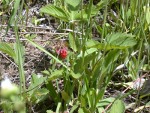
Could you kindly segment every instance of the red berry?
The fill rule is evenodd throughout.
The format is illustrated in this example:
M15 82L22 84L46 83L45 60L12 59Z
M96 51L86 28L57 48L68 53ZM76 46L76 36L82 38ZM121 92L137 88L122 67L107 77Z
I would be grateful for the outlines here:
M56 52L59 56L60 58L65 59L67 56L67 49L65 48L60 48L62 49L57 49Z

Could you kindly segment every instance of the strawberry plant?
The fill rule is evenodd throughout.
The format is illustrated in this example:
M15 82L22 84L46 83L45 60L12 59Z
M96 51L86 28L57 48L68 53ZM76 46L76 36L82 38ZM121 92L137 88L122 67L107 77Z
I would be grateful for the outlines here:
M11 60L17 67L20 79L18 85L15 85L6 79L8 86L2 82L1 94L2 100L0 110L3 109L4 112L20 112L18 113L32 112L38 108L39 112L56 113L64 112L75 113L123 113L128 112L128 108L133 109L129 112L136 112L149 107L149 102L144 99L145 97L149 98L149 80L150 46L150 41L149 34L150 28L149 23L150 9L148 0L138 1L133 0L129 1L103 0L98 1L90 0L55 0L49 4L43 5L40 9L39 17L43 16L34 27L27 25L29 21L27 16L25 19L23 13L28 9L24 1L16 0L12 2L13 6L6 30L5 36L9 30L14 31L15 41L10 43L5 42L5 37L3 39L0 43L0 51L8 56L6 58ZM45 62L40 64L41 58L33 60L29 58L30 62L26 57L26 43L30 44L31 48L29 49L32 54L32 47L34 47L43 53L38 56L43 55L47 57L46 62L48 62L48 67L42 67ZM26 87L27 73L26 65L31 63L38 62L43 69L39 74L37 71L38 65L35 63L36 67L31 66L30 68L34 68L30 74L31 78L29 85ZM58 26L54 33L48 32L49 28L43 27L39 27L42 22L51 24L53 20ZM12 3L8 0L3 0L0 2L3 6L0 15L4 15L6 8ZM53 47L48 47L50 51L43 45L36 41L35 40L39 38L41 42L45 42L47 46L51 46L54 39L57 43L59 41L62 43ZM131 104L128 104L129 99L134 99ZM48 31L47 33L43 32L42 33L41 28ZM42 35L45 33L46 35L43 39ZM32 28L27 30L23 27ZM142 98L145 102L141 102ZM37 31L38 27L41 29ZM48 34L52 35L50 38ZM33 18L29 17L32 21ZM147 102L145 105L142 103ZM47 40L41 40L47 38ZM33 33L33 28L35 28Z

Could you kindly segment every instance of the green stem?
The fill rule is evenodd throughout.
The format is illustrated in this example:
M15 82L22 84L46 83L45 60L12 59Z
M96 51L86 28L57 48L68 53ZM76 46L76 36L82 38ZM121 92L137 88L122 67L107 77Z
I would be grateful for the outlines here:
M16 48L17 62L19 70L20 82L20 92L21 96L24 96L24 93L21 93L26 91L26 87L25 78L23 64L24 62L23 57L23 53L24 51L21 44L19 37L18 30L18 26L17 22L18 22L20 17L21 17L22 10L23 8L24 0L21 1L21 6L19 12L18 17L15 21L14 32L15 30L16 44ZM25 113L26 111L26 105L25 107L26 103L26 101L24 98L24 108L21 113Z

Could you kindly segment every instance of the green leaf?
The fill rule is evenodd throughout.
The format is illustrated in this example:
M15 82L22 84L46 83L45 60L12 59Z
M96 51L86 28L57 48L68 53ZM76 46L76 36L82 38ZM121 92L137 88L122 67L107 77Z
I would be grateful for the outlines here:
M98 44L99 44L99 42L91 39L86 42L86 47L89 48L90 48Z
M52 80L62 77L63 70L55 70L55 71L51 73L50 77L47 78L50 80Z
M97 51L97 48L89 48L91 49L87 49L85 52L84 57L88 57L87 56L92 54L93 53ZM78 56L78 58L82 57L83 53L81 52Z
M79 108L78 113L84 113L83 109L81 108Z
M85 107L87 104L86 97L85 96L81 96L80 99L81 107Z
M49 93L52 98L56 103L60 102L61 99L59 94L57 93L54 86L53 85L52 81L47 81L46 86L49 91Z
M93 67L91 75L92 76L92 80L93 82L97 82L98 79L97 79L100 75L102 66L103 62L102 64L102 59L98 60L100 61L97 61L95 66ZM101 89L97 98L99 98L96 100L102 99L105 89Z
M63 91L61 93L63 99L67 102L70 100L70 97L67 92Z
M97 93L96 102L97 103L96 106L98 104L101 99L102 101L106 88L104 87L102 87L100 91Z
M46 70L45 70L41 72L44 73L42 74L49 76L51 75L50 71Z
M7 43L3 42L0 42L0 51L2 51L2 52L7 54L15 60L16 59L16 55L14 51L11 46Z
M68 12L63 9L59 7L49 4L50 5L47 5L41 8L40 11L40 12L48 14L62 20L68 22L69 20L69 16L68 15L70 14L66 13Z
M14 20L15 17L18 9L20 5L20 0L15 0L13 9L11 13L10 21L9 22L10 25L13 24Z
M107 51L113 49L126 49L128 47L114 45L107 44L101 43L98 44L92 47L94 47L98 49Z
M78 107L80 105L73 105L70 111L70 113L74 113L74 112Z
M86 94L87 98L88 102L87 100L89 107L89 108L93 109L95 107L96 99L96 90L93 88L89 88L89 93Z
M100 101L96 106L98 107L102 107L107 105L111 103L116 99L112 97L109 98L107 98Z
M149 30L150 32L150 7L149 6L145 7L147 6L142 7L144 8L144 12L146 15L146 20L148 24Z
M37 36L37 34L26 34L25 37L31 40L35 39Z
M125 33L112 33L114 34L107 35L106 38L106 44L109 44L113 46L127 47L131 47L135 45L136 45L137 42L136 41L133 37L135 37L133 35Z
M82 75L79 73L75 74L72 70L71 72L71 76L76 79L79 79Z
M124 101L122 101L118 99L118 100L115 101L112 106L109 113L124 113L125 111L125 106L123 102Z
M145 13L146 13L146 20L149 25L150 23L150 7L146 6L148 7L144 6L143 8Z
M79 14L78 11L71 11L69 14L70 18L70 22L76 22L81 21L77 19L77 15ZM80 18L80 15L79 16Z
M150 100L147 104L146 102L146 107L150 107Z
M73 11L78 10L79 6L81 2L81 0L65 0L65 1L67 4L69 9Z
M105 50L118 49L125 49L133 46L137 43L135 39L133 38L134 36L130 34L122 33L113 33L115 34L107 35L105 42L106 43L99 43L98 41L90 40L89 40L87 44L88 46L86 47L91 48L96 48L101 50Z
M77 20L87 21L88 19L93 17L97 15L100 9L101 9L105 6L106 2L105 4L104 1L100 1L97 5L93 5L91 1L88 5L84 5L86 6L81 10L77 11L79 12L75 14L77 15L74 15L74 19Z
M51 110L48 110L45 112L50 113L55 113Z
M39 77L37 76L39 75L33 74L32 76L31 83L28 89L29 90L29 94L32 95L35 90L41 86L44 81L45 83L46 77L41 77L43 76ZM30 92L30 90L31 90L31 91Z
M150 24L150 7L148 12L147 10L146 17L147 23Z
M56 109L56 113L60 113L60 111L62 104L59 102Z
M74 38L73 33L69 33L69 44L71 49L75 52L77 51L77 45L76 47L75 36Z
M87 19L90 20L91 15L92 11L93 13L95 8L93 9L92 10L93 6L92 8L93 4L93 0L90 0L88 5L87 14ZM97 11L96 10L96 12L97 12Z
M44 88L41 89L35 90L33 94L32 95L33 98L33 95L36 100L35 102L38 103L43 101L47 98L47 94L50 92L46 89Z
M120 54L120 51L118 50L111 50L113 51L109 51L109 53L105 56L103 64L104 68L106 68L107 69L109 65L110 65L117 60Z
M89 48L97 48L98 49L107 51L113 49L125 49L129 47L126 46L114 45L106 43L101 43L97 41L93 40L88 40L87 45L86 43L88 49Z
M82 16L80 15L79 14L78 9L79 11L80 7L81 0L75 0L77 1L73 0L65 0L65 2L67 6L68 11L69 13L68 14L70 18L69 17L70 22L74 22L75 19L75 21L79 19L76 18ZM78 16L77 17L77 15L78 15Z
M107 81L107 79L104 81L104 78L109 76L105 76L108 75L105 73L109 73L113 72L116 60L117 60L120 54L120 51L118 50L111 50L113 51L109 51L109 52L104 58L103 62L101 63L104 64L100 66L102 66L101 75L101 76L98 82L99 82L99 85L103 83L104 82L108 82L107 83L110 81Z
M15 42L14 49L16 55L16 59L14 59L17 64L19 64L19 62L22 64L24 64L25 56L25 48L20 42L19 45L16 43ZM20 47L20 51L19 49ZM18 55L19 55L19 56L18 57ZM19 59L19 57L20 57L20 58Z
M95 52L99 50L96 48L91 48L86 50L84 56L85 54L85 58L87 55L90 55Z
M98 109L98 113L104 113L104 110L106 110L102 107L101 107L96 108Z
M84 113L91 113L90 110L85 107L83 107L83 109Z
M77 13L76 11L76 14L72 15L74 16L73 19L75 20L82 21L80 20L84 21L87 21L87 16L88 16L84 9L83 9ZM82 17L81 15L82 13Z

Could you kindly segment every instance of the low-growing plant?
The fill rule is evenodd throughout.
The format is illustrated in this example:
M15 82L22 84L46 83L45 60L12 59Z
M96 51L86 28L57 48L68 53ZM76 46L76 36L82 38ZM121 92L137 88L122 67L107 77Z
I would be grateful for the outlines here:
M23 65L24 61L24 48L19 39L17 21L19 20L14 17L17 13L19 6L20 0L15 0L14 7L9 23L10 26L14 22L14 27L16 42L13 49L7 42L0 42L0 51L4 52L14 59L15 63L18 65L20 78L20 89L14 97L9 100L9 105L13 106L7 106L5 102L8 100L3 98L1 105L5 104L3 107L6 112L16 110L16 106L21 103L23 110L19 112L31 112L30 108L34 104L38 104L50 98L54 102L55 108L53 109L46 109L47 113L51 113L55 112L58 113L66 111L70 106L70 113L78 112L79 113L102 113L106 112L111 113L124 113L126 109L123 99L137 90L132 89L127 93L120 93L115 97L112 96L105 99L105 94L113 77L116 76L116 72L121 73L122 79L125 75L121 70L124 68L128 69L128 74L131 80L135 80L140 77L141 68L146 70L150 67L148 65L150 61L149 54L150 41L148 32L150 31L149 21L150 9L147 5L148 1L141 1L141 5L139 9L138 8L140 0L134 3L134 0L128 1L127 2L112 0L102 0L94 5L93 0L89 0L88 3L84 3L83 0L57 0L52 4L44 5L40 10L41 14L47 14L57 19L60 24L59 29L63 30L69 34L64 37L68 42L68 46L61 46L57 48L53 48L53 52L50 52L33 41L32 37L28 36L27 41L52 58L50 62L51 66L49 69L43 71L43 76L39 76L33 73L30 86L26 89L25 84L25 78ZM109 7L115 4L116 12L111 13ZM96 40L94 36L93 31L94 29L98 35L98 40ZM59 88L59 80L63 81L63 86ZM24 1L22 1L21 8L23 8ZM14 99L18 100L18 104L14 102ZM97 16L102 22L97 21ZM19 10L19 16L20 16L22 10ZM26 105L30 107L26 109ZM55 81L55 86L53 81Z

